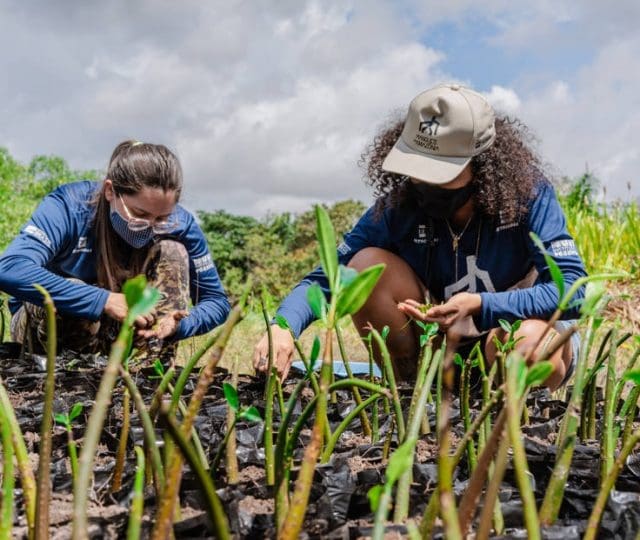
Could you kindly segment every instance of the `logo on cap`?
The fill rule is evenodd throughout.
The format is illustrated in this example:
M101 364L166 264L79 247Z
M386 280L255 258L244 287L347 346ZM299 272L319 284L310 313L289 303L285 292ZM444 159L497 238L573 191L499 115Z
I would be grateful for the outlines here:
M435 114L430 120L420 121L418 130L419 128L420 133L426 134L430 136L437 136L438 126L439 128L440 122L436 118Z

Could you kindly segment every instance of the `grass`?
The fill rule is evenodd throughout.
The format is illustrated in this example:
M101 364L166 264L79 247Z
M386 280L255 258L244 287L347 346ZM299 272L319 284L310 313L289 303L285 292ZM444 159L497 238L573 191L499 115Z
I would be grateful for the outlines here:
M261 313L252 311L238 324L228 344L225 355L219 366L231 372L234 361L238 363L238 374L254 374L253 363L253 348L264 334L265 330L264 321ZM368 354L355 327L348 317L339 322L343 336L346 353L350 361L368 361ZM183 340L180 344L176 361L178 365L183 365L206 339L209 334ZM308 352L311 348L314 337L321 332L321 324L316 322L304 332L300 338L303 349ZM337 339L334 335L334 344L337 350Z

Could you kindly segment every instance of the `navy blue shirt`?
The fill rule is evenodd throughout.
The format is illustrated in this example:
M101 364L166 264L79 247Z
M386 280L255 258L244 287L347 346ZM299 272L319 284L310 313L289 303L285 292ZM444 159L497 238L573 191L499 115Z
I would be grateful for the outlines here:
M42 295L31 285L37 283L47 289L60 313L93 320L100 319L110 291L94 285L97 280L97 254L93 222L95 206L91 203L102 184L94 182L84 181L62 185L44 198L31 217L0 258L0 289L15 297L10 302L10 311L15 312L23 301L42 305ZM183 244L189 254L190 294L194 306L187 317L181 320L174 337L179 339L207 332L224 321L228 315L230 307L202 231L191 213L177 204L176 211L179 224L177 229L167 236ZM65 278L78 278L85 283L74 283Z
M499 318L511 321L534 318L549 319L558 305L558 290L551 278L543 256L530 238L529 231L537 234L562 271L568 289L575 280L586 274L583 263L577 252L574 241L567 231L565 218L552 186L545 180L537 185L535 198L528 205L528 213L518 223L495 220L476 214L460 239L457 254L458 276L455 275L456 262L451 233L444 219L430 219L416 211L409 212L394 208L387 208L380 219L375 219L373 206L366 212L338 248L339 264L346 265L359 250L368 247L378 247L394 253L408 263L436 300L443 301L460 292L481 293L481 313L474 318L478 330L485 331L498 326ZM318 282L328 296L328 281L319 266L304 278L283 301L277 312L286 318L295 334L299 335L315 318L306 300L306 289L313 281ZM529 276L538 271L534 282L524 288L508 290ZM577 311L575 307L564 314L563 318L575 318ZM577 299L584 293L580 290Z

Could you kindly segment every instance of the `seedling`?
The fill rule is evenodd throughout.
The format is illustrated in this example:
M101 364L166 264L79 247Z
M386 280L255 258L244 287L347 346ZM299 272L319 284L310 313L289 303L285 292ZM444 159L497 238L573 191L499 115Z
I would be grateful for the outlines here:
M227 431L224 438L217 451L211 465L211 470L216 471L218 467L224 451L235 426L238 421L246 421L252 423L257 423L263 421L257 408L253 406L247 407L241 407L238 394L236 388L232 385L225 382L223 385L224 396L229 408L235 412L235 418L233 424L227 427Z
M68 413L55 413L54 418L55 422L64 427L67 433L68 441L68 451L70 459L72 478L74 482L77 475L78 464L77 451L77 444L73 437L73 428L72 424L76 418L80 416L83 410L83 403L75 403Z

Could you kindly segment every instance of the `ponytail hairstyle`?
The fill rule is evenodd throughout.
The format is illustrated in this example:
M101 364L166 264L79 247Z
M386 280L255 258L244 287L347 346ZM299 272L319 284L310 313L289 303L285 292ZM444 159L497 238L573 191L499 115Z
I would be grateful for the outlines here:
M144 188L161 189L165 192L175 192L176 204L180 197L183 180L181 166L176 156L165 146L130 140L120 143L113 152L108 166L106 178L111 180L116 195L135 195ZM94 225L96 245L98 250L97 267L97 280L99 286L114 292L120 291L122 285L127 279L140 273L147 254L147 249L134 249L127 245L114 231L110 222L110 205L105 196L104 183L93 202L95 209Z

